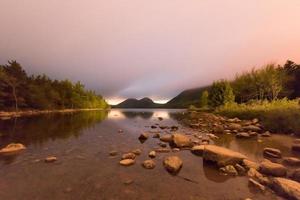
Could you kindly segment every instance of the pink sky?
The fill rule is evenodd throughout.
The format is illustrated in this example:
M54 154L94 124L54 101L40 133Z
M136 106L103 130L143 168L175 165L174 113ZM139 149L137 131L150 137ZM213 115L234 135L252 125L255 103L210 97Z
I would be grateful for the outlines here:
M282 64L288 59L300 63L300 0L223 0L154 0L150 1L142 0L40 0L0 0L0 23L1 27L0 44L0 63L4 64L8 59L15 59L20 62L29 73L44 73L53 78L68 78L74 81L81 80L87 87L101 93L113 103L129 97L140 98L146 96L151 97L157 101L166 101L185 89L207 85L220 78L232 78L237 73L271 62Z

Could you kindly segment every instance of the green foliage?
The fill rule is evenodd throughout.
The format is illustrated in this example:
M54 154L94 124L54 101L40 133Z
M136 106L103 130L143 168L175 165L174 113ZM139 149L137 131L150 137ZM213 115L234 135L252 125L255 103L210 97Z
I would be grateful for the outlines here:
M255 100L250 101L246 103L239 104L235 103L227 104L216 109L216 113L230 117L237 117L243 119L248 119L259 118L266 129L274 132L289 133L293 133L300 134L300 107L298 99L293 100L289 100L286 98L282 98L284 99L279 99L271 101L265 100L261 101Z
M200 108L207 108L208 106L208 100L209 94L207 90L206 90L202 92L200 99Z
M210 89L209 96L209 102L212 107L216 107L233 102L234 102L235 96L234 96L232 88L229 82L225 80L221 80L221 81L214 82Z
M0 66L0 95L1 99L0 104L0 109L5 109L7 110L15 108L17 110L19 106L23 109L60 109L95 108L100 108L105 109L109 106L101 96L97 95L92 91L85 90L84 85L79 82L74 84L68 80L59 81L57 80L52 80L45 75L32 76L28 77L26 73L22 68L20 64L15 61L11 61L6 65Z

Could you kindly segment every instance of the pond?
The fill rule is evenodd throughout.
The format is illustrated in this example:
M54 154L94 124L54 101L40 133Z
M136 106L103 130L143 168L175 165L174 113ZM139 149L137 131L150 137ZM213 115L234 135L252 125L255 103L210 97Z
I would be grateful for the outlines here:
M176 120L185 110L141 109L113 109L109 112L99 111L89 111L74 113L41 115L0 121L0 144L1 148L12 142L20 142L28 148L20 153L13 155L0 157L0 199L12 200L27 199L33 200L38 199L48 200L59 199L106 199L111 200L122 199L181 199L199 200L222 199L281 199L270 192L264 194L248 186L248 178L244 176L233 177L221 175L216 167L204 163L201 157L191 154L189 150L183 150L179 152L161 153L155 158L156 166L153 170L144 169L140 164L148 158L148 152L158 146L159 139L150 138L143 144L137 139L143 131L155 131L166 132L166 130L151 129L151 125L159 124L165 126L180 126L178 131L192 134L194 130L182 125ZM284 155L292 155L289 148L293 138L285 135L276 135L270 138L265 138L261 144L251 140L238 141L229 135L224 135L215 143L243 153L255 160L262 160L262 149L266 146L280 148ZM168 155L178 155L183 161L183 167L177 176L170 175L162 165L163 158ZM136 158L136 164L129 167L119 165L120 155L138 148L142 150L142 154ZM53 163L47 163L43 160L49 156L56 156L58 160ZM113 157L109 155L109 151L117 151L118 155ZM157 117L163 117L162 122Z

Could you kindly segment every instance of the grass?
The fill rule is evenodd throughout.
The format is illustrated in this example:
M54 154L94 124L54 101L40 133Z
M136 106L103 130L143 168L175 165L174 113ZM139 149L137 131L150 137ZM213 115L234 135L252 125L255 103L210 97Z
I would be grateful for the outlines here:
M244 104L240 104L234 103L225 105L217 108L215 112L222 115L229 117L237 117L241 119L249 119L258 118L266 129L276 133L294 133L300 136L300 108L299 99L295 100L281 99L279 100L275 100L270 102L268 101L252 101L248 103Z

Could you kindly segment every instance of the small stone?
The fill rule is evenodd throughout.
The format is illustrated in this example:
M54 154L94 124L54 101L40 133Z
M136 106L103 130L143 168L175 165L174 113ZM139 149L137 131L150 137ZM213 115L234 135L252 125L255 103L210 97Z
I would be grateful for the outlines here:
M158 127L153 125L151 127L152 129L156 129Z
M57 157L53 156L48 156L50 157L45 158L45 162L49 163L57 161Z
M138 139L141 140L147 140L149 136L147 133L142 133L139 137Z
M240 164L236 164L235 167L235 168L238 172L241 176L242 175L246 174L246 169L242 166Z
M161 142L159 143L158 144L158 145L164 148L168 146L166 145L168 144Z
M226 174L233 175L233 176L237 176L238 174L237 170L233 167L235 166L229 165L226 166L221 168L220 167L220 171Z
M164 148L159 148L154 150L157 152L160 153L169 153L170 151L170 149Z
M163 164L166 170L172 174L177 174L180 170L183 164L182 160L178 157L176 156L170 156L166 158L165 158L163 162Z
M131 152L134 153L136 155L141 155L142 152L141 149L136 149Z
M178 148L172 148L172 152L179 152L181 150Z
M249 133L245 132L240 132L236 134L236 137L239 138L250 138L250 137Z
M268 131L265 132L260 135L263 137L270 137L271 135L272 134Z
M142 165L143 167L147 169L151 169L155 168L156 165L154 161L152 160L145 160Z
M122 160L129 159L135 159L136 155L133 153L127 153L122 155Z
M279 149L271 148L264 148L263 153L265 156L275 158L281 158L282 156L281 151Z
M148 156L151 158L155 158L156 156L156 152L154 151L150 151Z
M295 166L299 166L300 164L300 159L299 159L295 157L285 157L284 159L283 157L283 162L288 165Z
M123 182L125 185L129 185L133 183L134 181L132 179L128 179Z
M19 152L20 151L26 149L26 148L23 144L19 143L13 143L9 144L5 147L0 150L0 154L11 153Z
M120 165L125 166L129 166L134 164L136 162L132 159L123 159L125 160L121 160L120 163L119 161Z

